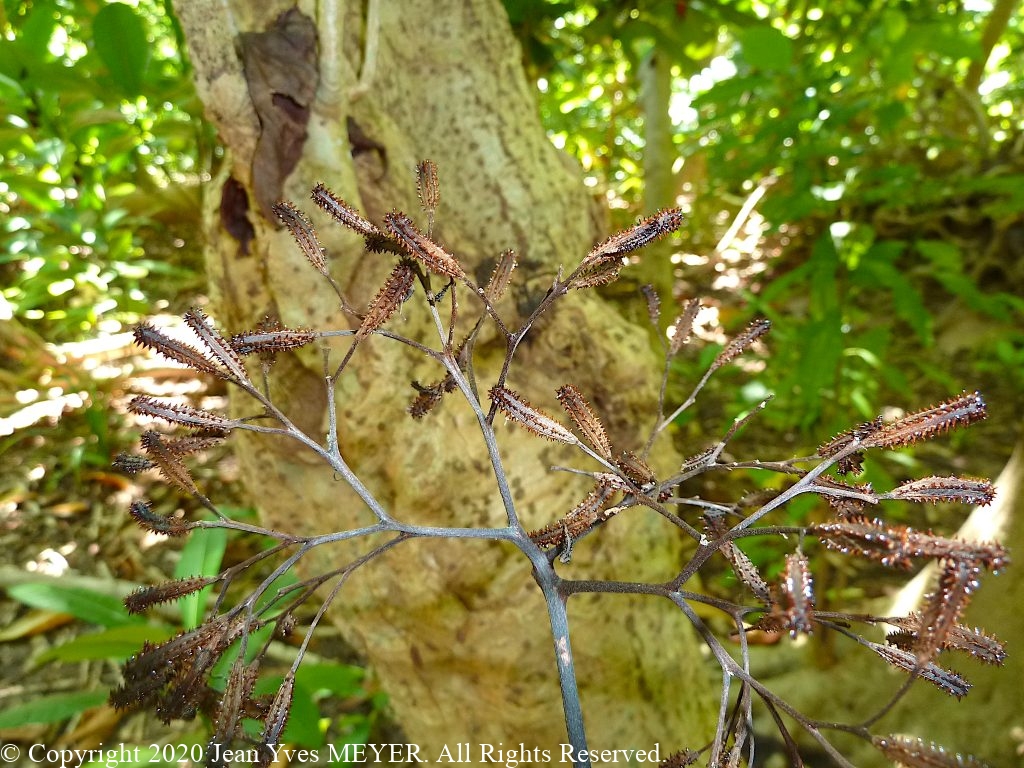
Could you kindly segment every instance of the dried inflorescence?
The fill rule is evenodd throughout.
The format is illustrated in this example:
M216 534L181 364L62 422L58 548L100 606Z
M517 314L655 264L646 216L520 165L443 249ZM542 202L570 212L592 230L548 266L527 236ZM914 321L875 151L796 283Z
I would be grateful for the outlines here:
M724 694L739 680L739 695L724 697L714 739L666 758L664 767L692 765L704 756L711 765L738 765L754 737L752 699L759 695L772 716L793 764L800 764L799 747L779 713L786 714L835 755L822 730L834 725L797 712L755 680L747 648L759 631L793 636L820 631L838 631L903 671L960 698L971 689L966 679L936 662L946 652L964 652L985 663L1001 664L1007 655L1000 640L959 622L986 573L1004 569L1009 556L1000 544L969 542L885 519L878 502L990 504L993 484L977 478L931 476L903 481L887 492L828 473L859 475L868 452L912 445L985 418L986 406L979 393L967 393L889 422L879 417L850 428L820 446L815 457L782 461L723 461L725 447L766 402L735 420L716 444L692 447L674 476L665 476L651 446L670 421L660 409L642 450L613 445L597 408L575 384L564 384L553 393L569 420L564 425L507 385L517 348L537 319L573 290L601 286L617 278L631 253L679 229L684 217L679 209L664 210L596 244L564 280L561 273L519 327L503 316L498 305L516 274L516 255L508 249L497 256L489 280L480 288L456 255L435 241L433 223L441 200L438 167L426 160L416 168L417 193L428 222L421 228L408 214L393 210L378 226L319 183L311 198L328 216L362 237L367 249L392 260L390 273L361 313L349 304L329 273L328 256L309 217L289 202L273 207L307 259L335 290L353 327L340 330L287 329L269 316L255 328L226 337L201 310L192 309L183 317L198 345L186 343L145 322L134 329L137 342L198 373L219 377L241 389L260 406L254 417L236 419L182 403L139 395L128 406L133 413L160 421L177 433L144 432L141 456L121 455L116 463L129 473L152 469L215 515L213 522L160 514L144 499L132 502L129 515L148 532L179 537L199 527L220 526L270 536L278 543L217 575L198 575L140 589L124 601L132 613L217 585L217 610L202 625L165 643L147 646L124 667L124 684L110 697L116 707L151 706L165 720L207 713L213 725L210 755L246 737L241 721L258 719L257 764L269 764L293 708L296 670L306 650L304 643L273 696L254 695L269 639L257 641L255 631L273 621L271 638L289 638L296 628L296 609L326 583L342 584L352 571L409 538L444 537L447 529L399 523L404 510L386 510L347 465L334 414L328 436L303 434L277 407L269 394L269 368L277 357L317 341L324 350L325 385L332 389L362 344L401 342L444 369L433 384L412 383L417 394L407 412L419 420L459 392L478 421L510 524L473 533L513 543L529 557L552 616L567 618L565 603L576 592L603 591L659 595L684 611L722 667ZM303 538L230 520L201 493L184 460L241 430L270 432L300 440L357 492L377 519L372 533L391 532L397 537L358 559L272 595L265 591L299 559L333 537ZM569 563L574 546L631 508L665 520L691 544L677 577L659 585L561 579L554 563ZM530 434L557 442L559 451L576 452L587 465L573 470L594 482L584 497L568 511L554 511L541 528L527 533L520 524L500 459L493 419L499 414ZM938 563L939 581L920 610L902 618L827 610L816 604L816 559L822 547L898 569L928 560ZM702 474L744 467L779 473L787 480L731 502L680 496L684 483ZM930 768L979 768L979 762L907 736L876 736L849 726L892 761ZM418 288L440 334L439 349L385 328ZM692 404L712 373L746 353L772 326L756 318L724 345L676 416ZM736 602L692 592L690 579L712 558L722 558L742 587ZM481 329L488 320L508 348L499 375L485 384L473 358ZM822 497L835 518L805 525L770 515L802 492ZM687 300L662 346L667 364L690 340L701 302ZM708 623L689 607L697 603L720 614L741 645L744 664L736 663ZM777 537L790 551L780 564L765 564L737 542L752 536ZM260 586L229 608L235 576L277 558L284 561L255 580ZM572 664L558 666L567 712L579 703ZM349 346L333 375L328 369L329 342L348 337ZM644 287L648 319L656 330L661 319L661 297ZM884 644L858 635L851 626L890 625ZM264 388L254 385L245 358L258 355ZM212 688L210 672L223 656L233 660ZM584 743L575 718L566 716L573 744ZM477 314L466 324L465 295L476 303ZM430 288L430 273L445 278L445 286ZM451 307L445 327L438 308L447 301Z

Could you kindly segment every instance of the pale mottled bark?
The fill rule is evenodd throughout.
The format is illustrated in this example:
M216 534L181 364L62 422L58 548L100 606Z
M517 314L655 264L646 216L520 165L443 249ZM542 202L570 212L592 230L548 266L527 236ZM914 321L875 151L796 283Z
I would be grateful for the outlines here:
M368 3L380 21L367 27L360 2L299 3L319 31L319 85L301 157L282 194L301 203L318 180L377 220L392 207L416 213L412 168L424 157L437 162L443 186L435 234L471 271L510 246L517 250L530 290L543 292L559 263L572 267L596 239L590 201L575 170L546 142L502 7L497 1ZM549 748L565 739L546 614L527 562L513 547L456 541L420 541L401 546L351 579L333 617L371 663L410 739L431 748L458 741L518 743ZM236 1L179 3L202 97L230 153L224 171L209 187L207 235L218 319L228 326L249 326L270 310L289 325L346 326L336 300L283 232L259 212L251 167L260 129L235 49L239 33L270 28L288 4ZM441 373L392 343L373 338L357 353L355 372L342 380L338 401L343 455L399 519L432 524L501 525L503 513L471 413L453 397L421 424L405 416L413 378L431 382ZM661 740L665 751L706 740L714 698L693 634L670 605L648 599L574 598L569 609L592 746L643 748ZM550 405L555 387L572 380L594 399L622 448L638 448L649 425L658 367L644 329L628 324L614 308L594 296L574 295L541 327L541 335L527 345L511 382L539 405ZM343 484L292 445L262 441L239 445L248 486L268 523L282 529L327 530L372 522L369 514ZM644 511L637 510L579 545L568 574L664 580L678 569L679 545L676 533ZM584 484L547 469L574 457L509 427L498 430L521 517L536 527L563 515L584 493ZM368 301L390 268L390 259L362 251L361 241L332 225L308 205L331 256L332 270L356 305ZM316 353L279 365L274 393L313 434L324 431L321 363ZM242 255L217 211L228 174L247 191L254 234L250 255ZM484 342L479 351L481 390L501 359L501 345ZM421 311L411 308L392 323L399 331L428 339ZM378 148L352 154L346 124L349 117ZM507 300L507 312L530 297L522 292ZM330 554L335 565L346 553Z

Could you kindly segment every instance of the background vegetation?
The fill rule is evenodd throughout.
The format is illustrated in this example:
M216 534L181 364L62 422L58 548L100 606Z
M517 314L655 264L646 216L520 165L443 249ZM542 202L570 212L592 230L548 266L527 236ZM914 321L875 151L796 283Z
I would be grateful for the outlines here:
M679 202L690 214L682 236L661 253L675 272L637 264L637 282L653 282L679 298L705 298L701 328L713 340L759 313L775 322L765 368L736 388L724 375L701 407L756 403L770 390L778 399L765 420L774 431L754 438L805 449L847 423L852 412L869 419L884 407L931 402L970 386L985 391L994 418L961 439L976 441L970 472L996 474L1017 437L1024 397L1024 135L1020 111L1024 54L1022 18L1014 2L717 2L565 3L546 0L505 0L552 141L574 156L610 225L623 226L645 211ZM4 0L0 22L0 100L7 109L0 131L4 170L0 182L0 313L3 356L0 362L0 528L16 571L27 563L130 581L144 579L137 545L124 543L122 494L131 492L105 473L113 455L132 439L117 404L139 369L121 353L123 331L141 316L194 304L203 284L199 220L201 185L220 161L215 137L200 113L178 27L168 2L106 3L99 0ZM35 668L18 654L8 670ZM25 619L25 600L4 610ZM44 622L13 640L51 630ZM686 428L700 430L700 410Z

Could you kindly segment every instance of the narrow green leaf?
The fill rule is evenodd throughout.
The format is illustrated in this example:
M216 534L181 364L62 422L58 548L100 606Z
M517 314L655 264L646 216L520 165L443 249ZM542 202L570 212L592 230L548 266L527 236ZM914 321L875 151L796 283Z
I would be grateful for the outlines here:
M170 639L178 632L170 627L148 624L140 624L110 628L106 630L81 635L68 642L44 652L36 659L40 664L54 660L69 662L96 659L109 659L120 661L128 658L138 652L144 642L158 643Z
M182 550L180 559L175 570L175 578L185 578L193 576L211 576L219 572L227 541L227 531L221 528L206 528L196 530L191 534ZM204 587L203 589L183 597L178 602L181 613L183 626L187 629L195 628L202 621L212 587Z
M144 618L130 616L119 598L79 587L63 587L56 583L32 582L7 587L7 592L10 597L26 605L68 614L84 621L106 627L114 627L144 623Z
M33 724L41 724L56 723L74 716L88 709L101 705L107 700L109 692L104 690L78 693L58 694L38 697L23 704L10 707L0 713L0 728L13 728Z

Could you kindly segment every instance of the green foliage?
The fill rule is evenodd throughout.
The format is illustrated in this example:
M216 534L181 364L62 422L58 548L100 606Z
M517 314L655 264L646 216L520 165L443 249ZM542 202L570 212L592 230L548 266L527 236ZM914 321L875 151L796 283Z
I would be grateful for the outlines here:
M181 625L175 627L155 619L129 614L121 599L92 589L63 586L54 580L49 579L8 586L6 595L25 606L71 615L83 622L104 627L98 632L83 632L35 657L36 664L108 660L121 663L138 652L143 643L159 644L202 621L210 587L180 599ZM284 735L288 742L313 749L325 745L330 724L332 734L341 737L339 744L365 742L372 725L386 706L386 700L365 690L365 670L344 663L320 662L302 665L296 677L295 713ZM11 728L32 724L61 722L107 702L108 690L42 695L0 713L0 727ZM222 528L194 530L183 548L174 576L213 575L220 572L229 534ZM320 713L322 705L329 700L347 702L349 711L357 704L364 707L322 720ZM255 656L270 639L274 626L269 625L249 637L249 656ZM235 653L226 654L212 680L225 683L228 667L240 649L236 643ZM272 694L284 679L280 676L260 681L260 692ZM244 517L247 510L237 509L236 513Z
M204 124L179 44L179 29L162 2L144 0L136 6L118 3L91 5L63 0L39 0L30 4L6 0L0 26L6 42L0 48L0 97L8 111L0 128L0 149L6 170L0 188L4 224L0 234L0 273L4 287L0 310L31 322L50 341L76 340L91 334L103 320L124 321L151 310L155 300L175 296L174 286L194 279L198 248L187 234L198 219L198 184L214 156L211 130Z
M12 586L7 589L8 596L26 605L59 613L65 613L87 622L105 627L113 627L142 622L141 618L129 616L120 599L85 588L67 587L48 582L31 582Z
M186 578L194 576L210 576L219 572L221 564L227 544L227 531L220 529L202 529L197 531L186 541L174 574L175 578ZM200 590L186 595L178 601L181 613L183 628L192 629L201 623L205 614L212 587L208 586Z
M779 426L829 425L852 406L868 417L889 388L903 392L914 374L942 391L947 385L941 368L924 358L907 366L902 343L929 346L936 342L940 317L950 303L993 325L991 337L972 347L972 365L1006 380L1020 376L1009 363L1020 357L1021 277L1009 265L1020 261L1019 233L1024 227L1024 166L1017 150L1022 130L1013 105L1019 103L1024 29L1019 15L1000 28L990 57L981 40L992 10L983 6L838 3L776 4L746 0L722 3L563 4L538 0L505 0L541 90L541 113L554 140L579 158L592 184L629 217L639 211L646 136L637 83L639 63L651 49L672 60L673 98L667 107L674 123L676 190L691 217L683 248L694 253L682 275L697 296L705 295L723 271L737 274L740 285L755 282L737 324L758 312L774 319L773 355L780 357L761 381L778 396L769 416ZM726 242L741 258L736 266L713 248L745 199L760 185L768 186L750 230L761 239L756 249ZM738 301L735 291L718 299L722 309Z
M0 715L0 728L14 728L32 724L60 722L88 709L103 704L107 696L105 691L92 692L56 694L38 697L22 704L5 709Z

